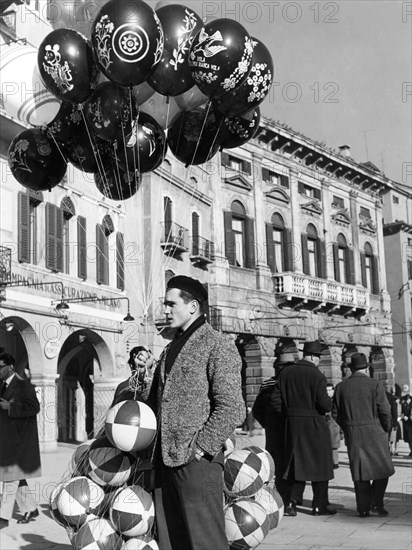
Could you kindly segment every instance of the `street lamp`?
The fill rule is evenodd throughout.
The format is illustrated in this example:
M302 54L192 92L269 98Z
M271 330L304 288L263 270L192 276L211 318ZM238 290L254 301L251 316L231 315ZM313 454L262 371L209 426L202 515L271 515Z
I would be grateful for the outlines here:
M123 320L123 321L130 322L135 320L133 316L130 313L130 302L128 297L123 296L119 297L113 297L109 298L109 297L100 298L96 297L74 298L65 299L62 297L61 301L55 306L57 310L65 310L69 309L69 303L83 303L87 302L92 303L109 301L116 300L127 300L127 313Z

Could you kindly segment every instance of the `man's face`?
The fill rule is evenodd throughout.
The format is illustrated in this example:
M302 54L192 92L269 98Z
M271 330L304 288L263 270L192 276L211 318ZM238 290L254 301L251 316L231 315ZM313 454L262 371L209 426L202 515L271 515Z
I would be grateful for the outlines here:
M2 380L6 380L10 377L12 373L12 369L11 366L5 364L4 361L0 361L0 379Z
M332 398L334 394L334 388L331 387L327 387L327 392L329 397Z
M188 327L193 319L194 307L193 301L186 303L180 295L180 290L172 288L167 291L164 302L166 319L172 328L181 328L184 330Z

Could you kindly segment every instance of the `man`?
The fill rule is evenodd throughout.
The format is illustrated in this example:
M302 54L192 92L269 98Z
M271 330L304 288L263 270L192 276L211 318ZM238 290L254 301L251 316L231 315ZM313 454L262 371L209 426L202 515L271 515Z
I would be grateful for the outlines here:
M370 511L384 517L388 514L384 507L383 500L389 477L394 474L394 470L389 451L388 442L388 433L391 428L391 417L390 406L386 397L384 388L378 380L369 378L367 371L369 366L366 357L363 353L354 353L351 357L351 362L350 366L352 375L338 384L335 389L333 409L333 416L344 431L352 477L355 490L358 515L363 518L369 516Z
M317 367L320 361L321 345L319 341L314 342L305 342L303 350L303 359L298 361L284 369L279 376L279 387L281 399L281 411L284 417L284 424L283 468L277 486L285 504L285 515L297 516L296 504L302 501L306 480L311 481L313 490L312 515L333 515L336 511L328 508L328 480L333 478L333 464L330 432L324 414L332 410L332 402L327 393L326 386L326 379Z
M15 372L15 361L13 355L2 352L0 356L0 381L2 382L0 390L0 479L3 483L3 491L0 503L0 529L7 527L12 515L20 480L41 475L39 446L36 417L39 412L40 408L33 385ZM34 509L26 513L23 518L25 524L39 515L38 509Z
M229 550L225 531L223 505L223 445L236 426L243 422L246 412L241 390L241 359L233 342L211 328L205 319L204 310L207 299L207 292L200 281L184 276L175 276L168 282L164 301L166 318L171 327L177 329L176 336L162 353L155 371L149 399L149 403L157 413L158 429L154 449L156 483L155 498L159 546L163 550ZM138 361L139 366L146 364Z
M152 352L144 346L135 346L130 352L128 362L131 372L130 377L119 384L116 388L111 407L122 401L129 400L146 401L148 396L152 374L151 369L139 368L139 360L145 363L148 362L152 365L154 361L148 359L152 359Z

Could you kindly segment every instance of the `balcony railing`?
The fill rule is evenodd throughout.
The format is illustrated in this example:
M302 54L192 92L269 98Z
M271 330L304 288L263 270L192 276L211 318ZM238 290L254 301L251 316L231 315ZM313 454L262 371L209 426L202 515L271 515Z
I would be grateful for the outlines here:
M212 263L215 259L215 250L214 243L211 241L199 236L192 236L191 248L190 253L190 259L195 263L201 263L205 264Z
M161 240L161 245L164 251L169 254L179 254L189 251L189 244L188 229L185 228L174 222L165 222L161 223L163 230Z
M366 310L370 309L370 294L368 290L363 290L351 285L314 278L304 275L293 273L285 273L273 276L274 289L275 294L285 295L288 301L295 300L305 303L311 302L314 306L319 305L342 307L343 309Z

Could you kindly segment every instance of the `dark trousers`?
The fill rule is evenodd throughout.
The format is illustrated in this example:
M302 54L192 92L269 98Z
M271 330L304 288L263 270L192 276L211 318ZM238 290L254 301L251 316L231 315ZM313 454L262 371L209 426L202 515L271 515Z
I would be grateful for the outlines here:
M156 484L155 495L156 517L159 545L162 550L228 550L229 548L225 531L223 504L223 486L222 465L218 462L212 462L202 457L200 461L192 460L189 464L176 468L172 468L162 465L156 466Z
M286 506L290 501L302 502L306 482L292 479L281 479L276 481L276 486ZM311 482L313 493L312 508L327 506L328 502L328 481L313 481Z
M383 506L383 501L386 488L388 484L388 478L381 479L369 481L370 480L362 481L364 480L354 481L355 495L356 495L357 511L360 513L369 512L371 506Z

